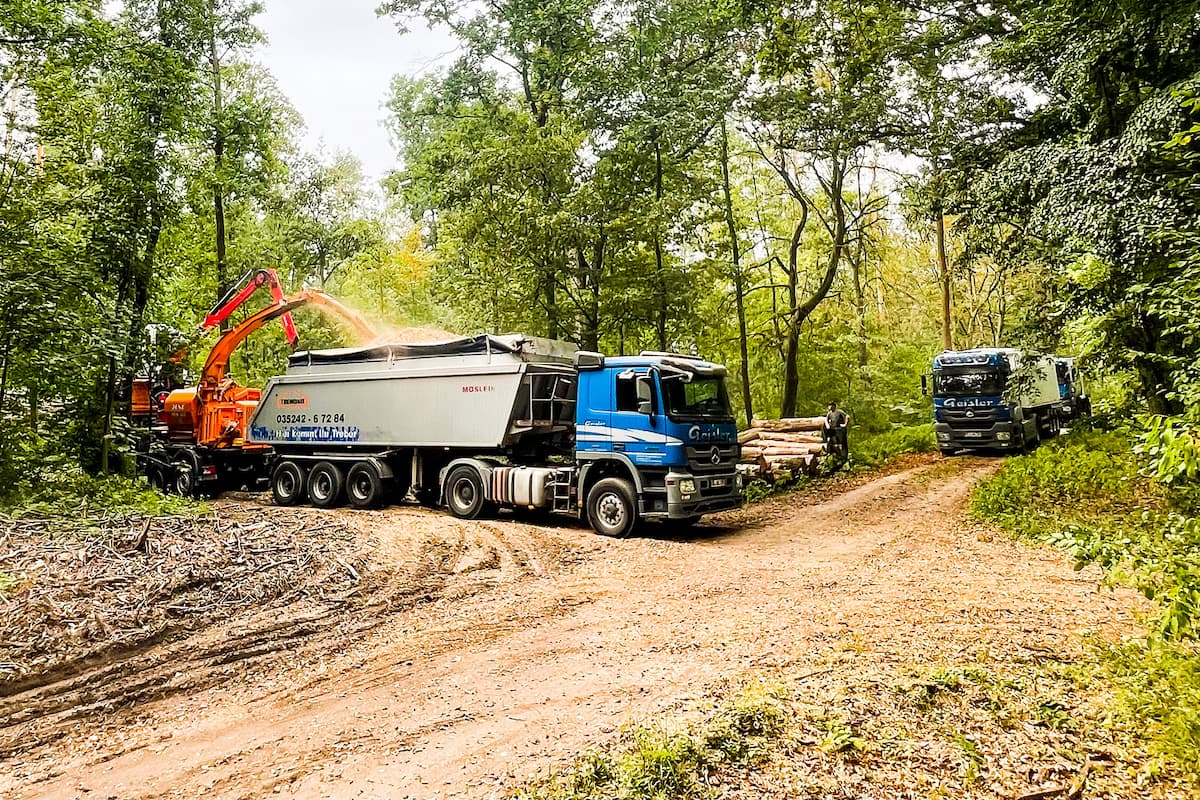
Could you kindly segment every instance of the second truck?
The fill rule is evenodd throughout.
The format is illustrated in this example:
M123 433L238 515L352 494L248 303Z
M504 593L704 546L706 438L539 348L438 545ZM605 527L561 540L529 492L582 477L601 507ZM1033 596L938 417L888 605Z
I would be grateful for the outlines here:
M939 449L944 456L962 449L990 449L1023 451L1042 439L1057 436L1071 419L1090 412L1090 402L1083 390L1073 359L1044 354L1034 354L1011 348L981 348L964 351L945 351L934 358L932 367L935 432Z
M737 507L742 499L736 426L725 389L725 367L698 358L654 352L619 358L573 349L561 342L516 335L481 335L445 342L295 353L285 374L270 380L248 425L247 443L272 447L271 489L276 503L289 505L307 501L324 508L346 501L363 509L403 498L447 506L457 517L477 519L502 507L539 510L585 518L599 534L627 536L641 520L697 521L702 514Z

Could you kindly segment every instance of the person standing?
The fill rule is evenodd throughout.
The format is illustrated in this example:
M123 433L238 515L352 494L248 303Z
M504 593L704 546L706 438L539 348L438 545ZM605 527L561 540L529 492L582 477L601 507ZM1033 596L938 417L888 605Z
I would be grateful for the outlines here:
M836 402L830 402L825 419L824 438L833 451L839 452L844 456L848 455L848 430L849 418L848 414L837 406Z

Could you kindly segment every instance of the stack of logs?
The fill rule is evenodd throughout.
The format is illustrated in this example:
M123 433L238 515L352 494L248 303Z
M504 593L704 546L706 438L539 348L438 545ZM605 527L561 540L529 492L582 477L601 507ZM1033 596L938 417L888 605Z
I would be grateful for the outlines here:
M819 460L827 451L823 436L825 417L812 418L754 419L751 428L739 433L739 442L742 446L742 463L755 466L759 477L780 478L812 471Z

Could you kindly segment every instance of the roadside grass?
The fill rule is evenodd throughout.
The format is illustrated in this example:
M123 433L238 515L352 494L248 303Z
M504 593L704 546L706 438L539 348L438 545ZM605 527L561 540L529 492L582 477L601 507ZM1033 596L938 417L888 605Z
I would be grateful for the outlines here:
M787 691L777 685L755 684L742 689L730 702L706 715L700 722L637 726L626 730L611 748L585 753L571 768L521 788L514 796L523 800L608 800L612 798L708 798L722 770L756 764L772 757L792 715Z
M881 433L869 434L851 439L850 465L854 468L873 468L901 455L913 453L924 453L937 451L937 446L933 423L898 427Z
M621 731L609 745L589 752L567 767L521 786L508 796L517 800L696 800L707 798L901 798L916 797L993 798L1102 796L1124 800L1186 796L1176 778L1154 761L1133 731L1108 724L1113 688L1095 680L1098 663L1085 653L1078 663L1057 655L1002 659L984 654L985 660L942 664L898 662L881 654L841 647L814 657L828 668L799 673L772 672L737 690L729 690L703 709L690 709Z
M1146 477L1127 434L1083 430L1044 445L1032 454L1010 459L999 472L979 483L972 500L973 516L996 525L1012 535L1051 544L1069 552L1077 569L1094 564L1103 570L1108 584L1134 586L1156 605L1144 638L1102 648L1103 678L1113 686L1119 703L1113 722L1150 736L1158 756L1170 759L1196 783L1200 783L1200 555L1200 524L1194 490L1169 490Z
M0 572L0 597L6 596L22 584L24 579L20 576L4 572Z
M204 504L185 498L161 493L148 487L143 481L119 475L98 477L70 471L17 488L0 503L0 515L19 519L60 517L78 521L91 517L132 514L148 516L194 516L205 512Z

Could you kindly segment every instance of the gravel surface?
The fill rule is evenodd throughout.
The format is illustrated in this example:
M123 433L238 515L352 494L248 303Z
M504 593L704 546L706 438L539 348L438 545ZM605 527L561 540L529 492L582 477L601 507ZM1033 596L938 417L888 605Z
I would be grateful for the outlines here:
M964 524L969 487L999 462L966 458L945 461L917 459L889 475L850 478L716 518L684 535L648 529L643 537L610 541L570 523L499 520L469 523L423 509L395 508L374 512L306 511L313 523L345 526L368 555L373 588L351 607L327 610L313 623L290 617L288 607L238 615L172 644L152 648L125 663L151 663L146 674L125 673L99 687L84 675L5 700L36 711L0 730L8 756L0 777L0 796L14 798L298 797L367 798L500 797L538 772L568 764L580 752L613 740L622 725L703 705L722 687L760 674L813 683L813 699L856 696L868 708L879 681L903 686L960 663L1009 665L1045 652L1067 660L1084 653L1086 635L1109 640L1137 632L1135 596L1098 589L1098 575L1074 573L1059 552L1021 545ZM930 778L912 795L902 794L886 775L874 783L835 761L813 777L813 790L780 782L744 796L893 797L939 794L935 762L954 773L957 762L934 753L929 764L910 758L905 767ZM1001 793L1036 786L1040 773L1013 769L982 785ZM253 499L226 503L217 513L256 513ZM223 641L258 645L221 663ZM159 698L137 688L148 681L162 690ZM80 701L73 710L61 708L64 697Z

